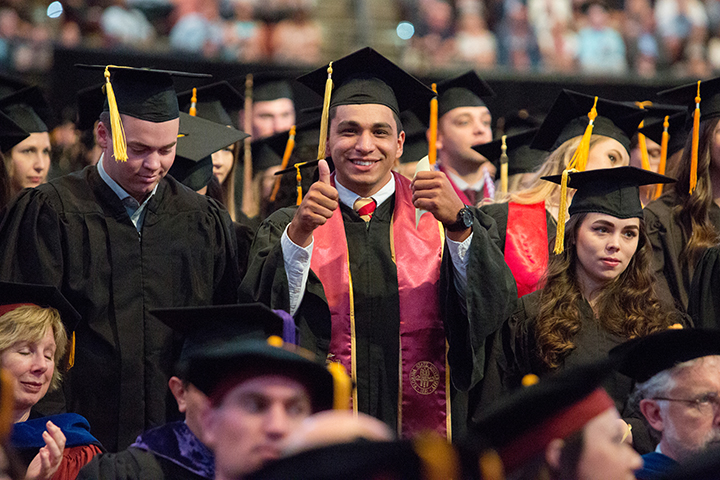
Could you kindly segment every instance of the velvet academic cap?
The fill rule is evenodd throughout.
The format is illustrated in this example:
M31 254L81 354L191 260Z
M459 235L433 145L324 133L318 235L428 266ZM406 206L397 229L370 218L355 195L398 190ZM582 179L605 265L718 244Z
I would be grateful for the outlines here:
M0 152L8 152L16 145L29 137L29 133L23 129L9 117L0 111Z
M635 167L627 166L621 167L568 173L568 187L577 189L573 197L569 210L570 215L581 213L604 213L619 219L636 218L643 218L643 213L639 195L639 187L644 185L675 182L672 178ZM542 178L557 184L561 183L562 174Z
M10 95L0 99L0 110L13 120L19 126L28 133L47 132L48 128L47 124L50 119L50 108L41 91L38 86L29 86Z
M438 98L438 117L442 117L446 113L453 109L461 107L471 107L486 106L483 97L492 97L495 95L490 86L473 71L469 71L464 74L454 78L442 81L437 84Z
M700 116L701 120L705 120L715 118L720 116L720 76L712 79L700 82ZM688 114L691 115L696 106L695 99L698 92L698 81L688 84L659 92L658 96L662 97L663 101L686 106Z
M237 123L232 120L229 112L234 112L243 108L244 97L225 80L196 88L196 116L224 125L229 125L233 126ZM193 95L193 90L189 90L178 94L178 100L181 111L188 113L191 106L191 102Z
M563 90L557 98L542 124L530 148L552 152L565 142L575 137L583 135L589 122L588 115L593 106L595 97L567 90ZM637 107L604 99L598 97L597 106L597 117L594 121L593 134L613 138L623 145L629 153L630 139L637 130L646 113Z

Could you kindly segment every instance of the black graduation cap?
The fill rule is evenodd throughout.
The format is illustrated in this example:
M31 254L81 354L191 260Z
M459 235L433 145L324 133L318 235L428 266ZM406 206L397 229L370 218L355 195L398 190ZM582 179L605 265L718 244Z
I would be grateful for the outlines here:
M152 314L184 338L184 342L179 359L180 363L187 362L193 353L223 343L249 339L264 340L273 335L283 337L283 320L265 305L258 303L250 304L217 305L188 307L179 307L150 310Z
M662 119L666 116L670 115L671 116L686 111L685 108L677 105L665 104L654 102L641 108L647 113L644 120L646 125L649 121L653 121L658 119ZM637 103L623 102L627 105L632 106L637 106Z
M76 95L77 113L76 127L82 131L89 130L93 128L100 115L103 110L106 100L106 96L104 92L104 83L100 83L92 86L84 88L78 91Z
M0 152L8 152L16 145L29 137L29 133L23 129L9 117L0 111Z
M568 369L542 379L537 383L526 387L498 401L475 420L474 427L493 444L498 451L509 474L544 451L549 441L555 438L563 439L575 432L580 431L588 421L610 408L614 406L614 402L602 388L601 384L611 371L613 364L609 359Z
M331 96L330 107L358 104L378 104L388 106L396 115L405 110L413 110L421 119L429 118L429 102L436 94L421 82L370 47L366 47L332 63L332 79L334 86ZM328 75L326 66L297 78L298 82L302 83L320 95L324 95L326 82Z
M175 160L168 173L183 184L196 191L207 185L212 177L213 173L212 154L249 136L245 133L228 126L181 112L179 130Z
M294 96L290 78L288 73L284 72L270 71L266 72L260 72L253 74L253 102L267 101L271 101L283 98L294 100ZM244 90L245 77L242 77L242 82Z
M398 480L414 480L424 478L421 459L415 451L412 442L407 440L397 441L370 441L361 439L356 441L317 448L274 461L256 472L247 476L247 480L284 480L290 478L297 480L333 480L337 479L356 480L378 478Z
M71 336L81 319L80 315L70 303L55 286L49 285L30 284L10 282L0 282L0 316L8 311L8 306L19 304L33 304L44 308L51 307L56 309L59 313L69 338Z
M687 137L690 132L687 123L687 116L684 111L670 116L668 120L668 133L669 137L668 141L667 154L668 158L684 148ZM664 129L664 117L658 120L645 121L645 126L638 131L642 133L657 143L662 144L662 136Z
M400 113L400 118L405 134L405 141L403 147L403 153L399 160L402 163L416 162L428 155L429 147L426 133L428 128L427 122L421 121L416 114L409 110Z
M579 172L572 172L568 174L568 187L577 189L573 197L569 210L570 215L595 212L607 214L617 218L643 218L642 206L639 196L639 187L644 185L675 182L675 179L636 167L625 166L615 168L601 169ZM557 184L561 184L562 175L542 177L543 179Z
M177 98L173 83L172 77L208 78L212 75L165 70L119 66L93 65L78 64L76 67L95 70L103 70L108 69L111 74L110 80L116 101L119 113L140 119L157 123L172 120L179 117L179 111ZM109 111L109 105L106 100L103 111ZM105 88L107 96L107 82Z
M236 111L243 108L244 97L234 88L226 80L196 88L196 93L197 97L196 108L196 116L224 125L236 125L228 112ZM178 94L178 99L180 110L189 113L193 91L189 90Z
M23 89L1 99L0 100L0 110L13 120L13 121L28 133L47 132L51 113L50 108L39 87L34 85Z
M2 98L16 92L17 91L25 88L30 86L27 82L20 78L10 75L4 73L0 73L0 98Z
M186 379L214 401L220 400L225 393L224 388L232 387L232 380L262 375L283 375L293 378L305 386L309 392L314 412L333 408L333 377L320 360L311 353L294 345L284 343L277 337L272 337L268 340L251 339L231 341L200 348L190 353ZM275 341L282 345L275 346Z
M566 141L575 137L583 135L589 122L588 115L593 106L595 97L564 89L558 96L542 124L530 148L552 152ZM630 139L637 130L646 113L637 107L619 102L598 98L596 110L597 114L592 133L612 138L618 141L629 151Z
M268 137L255 140L251 144L252 152L253 170L257 172L275 166L281 165L289 137L290 131L275 133ZM296 126L295 143L289 165L294 165L295 163L316 160L318 147L320 128L320 119L317 115Z
M533 171L542 164L547 153L540 150L534 150L529 147L538 129L532 129L512 135L508 135L505 142L507 147L506 153L508 157L508 175L527 173ZM500 167L500 159L502 152L502 138L500 138L488 143L474 146L472 148L489 160L498 168Z
M527 130L539 128L543 121L535 115L531 114L527 109L521 109L511 113L499 119L498 120L498 125L502 125L502 131L508 136L527 131Z
M700 119L705 120L715 118L720 116L720 77L716 77L712 79L700 82ZM662 97L664 101L670 102L674 104L685 105L689 114L692 114L696 107L695 99L698 92L698 81L688 84L659 92L658 96Z
M639 382L645 382L655 375L676 365L697 358L712 355L720 355L720 330L712 329L693 329L671 329L630 340L613 348L610 352L611 357L617 358L618 364L617 370Z
M437 84L438 98L438 117L442 117L446 113L455 108L462 107L471 107L486 106L483 97L493 97L495 94L491 87L473 71L469 71L455 78L442 81Z

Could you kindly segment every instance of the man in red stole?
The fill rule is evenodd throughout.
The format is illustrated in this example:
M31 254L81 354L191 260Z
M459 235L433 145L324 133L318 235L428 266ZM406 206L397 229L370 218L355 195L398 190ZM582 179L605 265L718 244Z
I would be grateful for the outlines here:
M494 179L496 171L495 166L479 153L472 149L473 146L490 142L493 136L491 127L492 115L482 98L494 96L493 89L472 70L462 75L442 82L437 85L438 93L438 122L437 145L438 169L445 173L458 196L467 205L476 205L486 198L494 198Z
M405 137L398 112L411 108L421 117L428 114L432 91L369 47L332 63L333 92L329 104L329 121L326 149L336 168L332 176L325 160L319 162L320 179L310 188L299 206L276 211L261 225L250 253L251 263L240 291L241 296L289 311L295 318L300 344L344 365L355 383L351 407L381 419L406 438L429 428L450 437L454 428L464 431L467 419L466 396L456 392L468 390L483 377L485 339L514 308L515 284L496 244L498 232L491 219L475 209L465 207L442 172L420 172L412 183L391 171L402 152ZM300 78L303 83L322 93L330 68L323 68ZM416 223L416 209L429 211Z

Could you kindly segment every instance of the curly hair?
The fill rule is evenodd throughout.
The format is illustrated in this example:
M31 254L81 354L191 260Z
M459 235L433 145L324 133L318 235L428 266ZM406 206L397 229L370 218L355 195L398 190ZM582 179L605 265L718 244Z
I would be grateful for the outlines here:
M576 348L573 339L580 331L582 323L580 317L579 302L583 299L576 273L577 260L576 249L577 231L588 214L576 214L571 217L567 224L565 236L565 251L558 255L551 255L543 288L540 294L540 307L535 327L537 345L540 358L545 365L551 369L559 368L568 354ZM654 289L655 278L651 268L652 248L646 233L644 221L640 219L638 247L626 269L606 286L598 297L595 305L596 319L607 332L627 339L646 335L666 328L674 323L674 312L664 311Z
M691 169L691 149L692 135L689 135L676 171L677 181L674 186L674 191L681 203L675 208L674 217L689 240L681 252L681 261L693 267L705 250L720 243L720 233L711 222L709 218L709 211L713 201L711 178L712 157L711 155L715 131L718 125L720 118L713 118L700 123L696 190L692 195L689 193Z
M58 366L65 353L68 338L59 313L55 308L47 308L34 305L23 305L0 316L0 355L15 344L19 342L37 342L42 340L48 329L52 329L56 346L54 361L55 366L50 386L50 391L58 389L61 379L61 373Z

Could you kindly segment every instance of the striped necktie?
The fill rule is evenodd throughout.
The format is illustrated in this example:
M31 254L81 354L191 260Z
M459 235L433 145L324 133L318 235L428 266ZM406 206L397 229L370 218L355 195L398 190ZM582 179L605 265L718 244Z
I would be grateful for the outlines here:
M370 197L359 197L354 203L353 208L358 214L365 222L369 222L373 214L376 207L376 203L374 199Z

